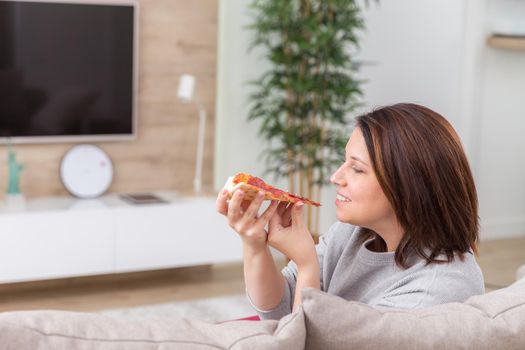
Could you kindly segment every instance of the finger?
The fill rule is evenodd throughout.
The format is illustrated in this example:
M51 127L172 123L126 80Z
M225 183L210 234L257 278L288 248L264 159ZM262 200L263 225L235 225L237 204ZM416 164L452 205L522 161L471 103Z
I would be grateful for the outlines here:
M272 200L271 203L261 216L256 220L256 225L263 227L267 224L274 215L278 207L279 202L277 201Z
M280 223L282 220L282 216L285 211L286 211L287 207L289 204L289 202L283 201L279 201L278 206L276 211L276 215L273 216L272 219L277 220L277 218Z
M227 215L228 209L228 205L227 201L228 195L227 196L228 192L225 188L219 194L216 201L216 210L223 215Z
M280 201L277 209L277 213L281 216L282 216L287 207L288 203L289 202L286 202L282 201L281 203Z
M256 196L246 210L243 218L247 218L249 220L256 218L261 205L264 199L264 193L260 191L261 192L258 192Z
M282 219L283 225L287 225L290 224L291 220L291 215L293 204L288 203L286 204L291 204L287 206L282 216Z
M232 198L229 203L228 208L227 216L230 221L230 222L237 221L239 218L241 214L241 210L240 206L243 198L244 198L244 193L242 190L238 190L236 191L235 191Z
M286 207L286 203L284 202L278 202L277 207L274 213L270 218L269 223L269 229L272 230L276 227L281 226L282 226L282 212Z
M300 201L297 201L293 206L291 212L292 210L292 225L298 227L303 227L304 225L304 212L303 207L304 209L304 203Z
M252 201L248 200L244 200L241 204L241 211L242 213L246 212L247 208L248 208Z

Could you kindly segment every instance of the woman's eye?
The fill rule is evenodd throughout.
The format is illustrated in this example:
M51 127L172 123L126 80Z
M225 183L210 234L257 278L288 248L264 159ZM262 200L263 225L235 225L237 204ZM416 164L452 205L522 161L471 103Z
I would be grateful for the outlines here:
M364 172L354 167L351 168L353 169L355 173L361 173Z

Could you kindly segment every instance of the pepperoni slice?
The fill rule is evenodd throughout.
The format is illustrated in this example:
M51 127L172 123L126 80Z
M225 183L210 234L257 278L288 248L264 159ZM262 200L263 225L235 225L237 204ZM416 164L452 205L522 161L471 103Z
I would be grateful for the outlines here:
M258 189L270 194L272 199L294 203L300 201L316 206L322 205L319 203L297 195L292 194L274 187L266 183L261 179L257 177L252 176L246 173L239 173L234 176L233 182L234 184L243 183L256 187Z

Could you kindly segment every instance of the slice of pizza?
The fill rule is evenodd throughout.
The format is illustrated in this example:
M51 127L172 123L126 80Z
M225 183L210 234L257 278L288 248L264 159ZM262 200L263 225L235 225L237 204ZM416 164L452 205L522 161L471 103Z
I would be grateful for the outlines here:
M245 173L239 173L234 176L229 177L224 188L229 191L229 198L231 198L236 190L241 189L245 192L245 200L253 200L259 191L263 191L265 194L265 200L274 200L295 203L299 201L315 206L320 206L321 204L300 196L295 195L279 189L267 184L261 179Z

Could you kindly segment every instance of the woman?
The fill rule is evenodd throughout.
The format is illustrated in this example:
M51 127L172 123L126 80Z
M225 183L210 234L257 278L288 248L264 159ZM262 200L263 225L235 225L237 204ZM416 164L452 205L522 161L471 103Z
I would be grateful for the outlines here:
M243 241L245 283L248 296L261 319L277 319L297 309L301 302L301 290L305 287L312 287L346 299L365 303L375 307L416 308L451 302L462 302L470 296L484 293L483 276L474 256L478 239L477 195L472 175L458 136L447 120L432 110L415 104L399 104L378 109L357 118L357 123L346 146L346 160L330 178L337 190L336 211L337 220L315 246L310 234L303 221L303 203L288 206L274 202L258 217L262 196L250 201L243 201L243 193L237 190L228 204L224 190L217 198L217 210L227 216L230 226L238 232ZM291 260L281 273L277 270L268 246L278 249Z

